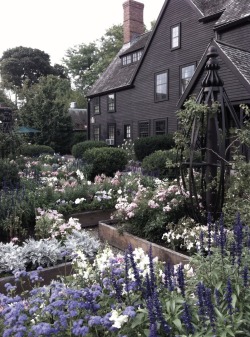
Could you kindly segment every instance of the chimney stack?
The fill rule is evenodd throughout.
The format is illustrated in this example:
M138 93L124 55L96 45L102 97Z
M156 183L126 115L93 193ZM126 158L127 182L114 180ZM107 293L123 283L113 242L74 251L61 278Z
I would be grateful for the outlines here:
M141 3L133 0L127 0L127 1L123 3L124 15L123 29L124 39L124 44L128 43L135 39L138 36L144 33L145 31L143 16L144 4Z

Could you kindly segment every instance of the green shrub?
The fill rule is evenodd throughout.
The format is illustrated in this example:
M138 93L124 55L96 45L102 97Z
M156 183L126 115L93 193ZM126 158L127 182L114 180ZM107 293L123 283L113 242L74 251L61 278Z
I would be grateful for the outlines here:
M95 141L89 140L87 141L81 142L77 144L74 145L71 152L74 157L78 159L82 159L86 150L94 148L107 147L109 146L103 141Z
M17 155L19 154L19 150L21 145L23 142L21 135L15 132L7 133L3 133L1 130L0 133L0 158L8 158L12 157L13 158Z
M85 152L84 157L87 163L91 165L91 171L89 179L93 180L96 175L104 174L107 176L113 176L115 172L124 170L128 160L126 151L122 149L118 148L112 148L108 147L106 148L96 148L90 149Z
M87 140L87 134L84 130L83 132L74 132L72 137L71 148L71 150L73 146L79 143L83 142Z
M167 164L176 162L176 154L171 150L161 151L163 150L158 150L143 159L142 164L142 166L143 172L149 175L157 176L161 179L165 178L174 179L179 175L179 171L178 168L170 168Z
M20 149L20 153L25 156L32 157L37 157L42 154L54 154L54 150L50 147L45 145L38 145L34 144L34 145L29 144L27 145L22 145Z
M13 161L11 161L7 159L0 159L0 189L4 187L5 186L9 187L11 186L15 186L19 183L20 179L19 174L18 175L19 170L18 165Z
M141 161L147 156L158 150L168 150L174 147L175 144L172 133L167 135L155 136L136 139L134 142L134 150L137 160Z

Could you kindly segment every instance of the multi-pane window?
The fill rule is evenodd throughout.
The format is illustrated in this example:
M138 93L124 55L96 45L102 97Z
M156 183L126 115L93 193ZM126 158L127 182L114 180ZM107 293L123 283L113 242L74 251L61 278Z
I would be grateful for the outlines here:
M130 124L126 124L125 126L124 124L124 139L130 139L131 137L131 126Z
M159 101L168 99L168 73L167 71L165 72L156 74L155 77L155 101Z
M143 121L145 122L139 122L139 138L146 137L150 136L149 135L149 122L147 121Z
M132 56L133 56L133 63L139 61L142 55L142 51L136 51L138 52L134 52Z
M166 120L156 120L155 123L154 128L155 126L155 135L165 135L166 133Z
M100 101L99 97L94 97L93 100L93 108L94 114L99 114L100 112Z
M180 47L180 24L178 24L171 27L171 49L175 49Z
M142 50L140 50L124 56L122 58L122 65L124 66L139 61L142 55Z
M133 55L129 54L123 57L122 58L122 64L125 65L131 64L132 60L132 56Z
M93 131L94 139L95 141L99 141L100 139L100 126L94 126Z
M110 139L114 140L115 138L115 124L109 124L108 127L108 139Z
M193 64L181 68L181 93L182 95L188 85L195 71L195 64Z
M114 112L115 110L115 94L113 93L111 94L109 94L108 97L108 112Z

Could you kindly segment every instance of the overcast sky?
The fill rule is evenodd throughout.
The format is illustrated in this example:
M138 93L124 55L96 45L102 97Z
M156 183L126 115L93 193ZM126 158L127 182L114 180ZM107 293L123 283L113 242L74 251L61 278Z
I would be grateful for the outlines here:
M0 49L0 58L4 50L20 46L35 48L39 49L50 55L52 65L55 63L61 63L61 60L65 55L67 49L83 43L87 44L96 40L105 34L106 30L115 24L123 24L123 9L122 5L126 0L44 0L40 1L34 0L1 0L1 26ZM151 21L156 20L165 0L140 0L144 5L144 22L149 29Z

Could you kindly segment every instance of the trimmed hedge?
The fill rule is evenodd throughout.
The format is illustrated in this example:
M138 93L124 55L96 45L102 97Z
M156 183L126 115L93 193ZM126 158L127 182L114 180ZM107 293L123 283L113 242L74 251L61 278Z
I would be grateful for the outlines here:
M88 150L94 148L108 147L108 145L103 141L97 141L89 140L87 141L81 142L77 144L73 145L71 152L73 156L77 159L83 159L84 153Z
M20 148L20 154L25 156L32 157L37 157L41 155L42 154L48 154L52 155L56 152L49 146L44 145L40 145L34 144L35 145L29 144L31 145L22 145Z
M104 147L106 148L96 148L90 149L86 151L83 158L90 167L90 175L89 179L93 180L96 175L104 174L107 176L113 176L118 171L124 170L128 160L127 154L125 150L118 148Z
M148 137L140 138L135 140L134 143L134 150L137 160L142 161L147 156L148 156L156 151L161 150L168 150L174 147L176 145L175 144L172 133L167 135L164 135Z
M161 179L166 178L170 179L174 179L178 177L179 173L179 169L177 168L168 168L166 164L167 162L172 163L170 162L175 163L177 158L175 152L174 154L171 150L161 151L163 150L158 150L143 159L141 167L142 167L143 173L154 176L158 177Z

